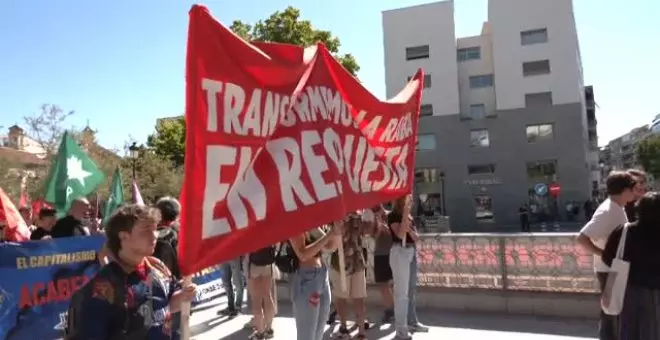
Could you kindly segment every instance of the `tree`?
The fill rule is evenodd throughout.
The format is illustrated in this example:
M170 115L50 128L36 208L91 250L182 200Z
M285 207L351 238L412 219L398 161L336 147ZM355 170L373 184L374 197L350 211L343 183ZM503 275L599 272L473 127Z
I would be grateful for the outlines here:
M309 20L300 20L300 10L290 6L283 11L277 11L267 18L251 25L236 19L229 28L238 35L247 41L287 43L307 47L321 41L326 47L341 63L348 72L355 76L360 68L355 58L350 54L339 54L340 39L332 35L330 31L315 29ZM173 162L176 167L182 166L184 162L185 142L185 121L183 117L162 120L156 127L156 132L148 137L147 145L159 156L164 157Z
M180 193L183 182L183 168L173 166L172 162L163 156L158 155L154 150L140 145L139 156L135 161L136 173L136 182L145 201L154 202L158 197L169 196L178 197ZM126 194L126 199L130 201L132 190L132 175L133 159L124 158L121 165L122 173L124 180L124 191ZM126 143L127 150L129 143Z
M290 6L283 11L277 11L264 20L260 20L253 25L248 24L236 19L230 27L231 30L247 41L271 42L292 44L307 47L315 44L319 42L323 43L326 47L344 67L347 71L356 76L360 68L355 58L350 54L340 54L339 49L341 44L339 38L333 36L331 32L326 30L315 29L309 20L302 20L300 17L300 10Z
M147 145L152 148L156 155L168 159L173 163L175 167L179 167L183 165L184 161L185 143L185 135L186 131L185 124L185 120L183 116L174 118L162 120L156 125L156 133L149 136L147 140Z
M641 164L645 171L650 174L656 179L660 178L660 135L654 135L645 139L639 143L636 148L636 154L640 164Z

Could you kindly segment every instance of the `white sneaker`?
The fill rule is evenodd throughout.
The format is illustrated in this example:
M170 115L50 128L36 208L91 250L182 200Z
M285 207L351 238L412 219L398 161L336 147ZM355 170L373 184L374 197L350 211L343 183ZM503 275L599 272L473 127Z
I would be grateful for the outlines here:
M424 325L420 323L416 323L418 324L410 325L408 327L410 332L416 333L414 332L424 333L428 333L430 329L429 327Z

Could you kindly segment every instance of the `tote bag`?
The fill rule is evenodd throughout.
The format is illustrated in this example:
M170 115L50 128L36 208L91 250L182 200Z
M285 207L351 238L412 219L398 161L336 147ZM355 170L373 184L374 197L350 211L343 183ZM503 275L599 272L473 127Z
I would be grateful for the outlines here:
M628 224L625 224L623 228L622 235L618 244L616 254L611 266L603 293L601 299L601 307L604 313L608 315L619 315L622 311L627 284L628 280L630 263L623 260L628 229Z

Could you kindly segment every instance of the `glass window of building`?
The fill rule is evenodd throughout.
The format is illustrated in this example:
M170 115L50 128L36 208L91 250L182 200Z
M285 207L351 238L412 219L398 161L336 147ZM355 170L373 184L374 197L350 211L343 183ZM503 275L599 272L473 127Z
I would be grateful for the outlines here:
M487 195L478 195L474 197L475 203L475 214L477 221L484 222L490 222L494 221L494 215L492 205L492 198Z
M487 129L474 129L476 130L471 130L470 133L471 147L489 147L490 143L489 138L489 133Z
M430 55L429 45L423 45L419 46L407 47L405 53L406 51L406 60L427 59L431 56Z
M555 180L557 172L557 160L542 160L544 161L527 162L527 172L529 179L533 181L544 182Z
M538 29L523 31L520 33L521 39L521 45L529 45L542 43L546 43L548 40L547 28Z
M552 140L554 135L553 132L553 124L540 124L536 125L528 125L526 128L526 133L528 142L532 143L544 141L548 141Z
M476 60L480 59L481 55L481 50L479 46L475 47L461 48L457 50L457 59L459 62L461 61Z
M480 164L476 165L468 165L468 175L493 175L495 172L495 164Z
M419 134L417 144L416 151L434 150L436 147L436 142L435 135L433 134Z

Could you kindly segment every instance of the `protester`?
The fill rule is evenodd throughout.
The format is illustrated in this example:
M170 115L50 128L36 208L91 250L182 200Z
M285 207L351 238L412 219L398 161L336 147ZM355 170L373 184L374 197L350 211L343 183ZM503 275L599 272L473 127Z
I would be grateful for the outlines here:
M628 281L625 293L623 308L619 317L618 339L625 340L660 340L660 290L660 227L660 195L656 192L651 192L644 195L636 204L638 220L628 225L623 259L630 263L630 270L628 274ZM617 249L622 236L623 226L618 226L611 234L603 251L602 260L606 265L611 266L613 260L616 255Z
M30 234L30 239L33 240L52 239L51 231L56 222L56 210L49 208L42 208L39 212L38 218L36 222L36 229Z
M165 340L178 338L176 327L172 327L172 314L180 311L182 303L193 299L196 289L194 285L182 288L163 263L152 256L156 243L156 230L160 217L157 209L141 205L126 205L118 209L106 223L107 246L113 255L111 262L101 268L91 280L73 296L68 316L65 340L116 339L126 339Z
M633 191L636 184L634 179L629 173L616 171L610 174L606 180L606 189L609 197L602 203L598 206L591 219L582 229L577 238L578 243L594 256L594 267L600 286L601 291L604 289L607 279L609 268L601 259L602 253L608 238L615 228L628 222L624 208L627 204L635 199L635 194ZM616 334L616 318L601 311L599 330L599 338L602 340L610 340L617 339Z
M56 222L51 231L52 238L56 238L78 236L83 236L88 234L83 225L83 221L89 216L90 203L86 198L80 197L73 201L67 215Z
M394 202L393 209L388 216L388 223L392 236L393 243L390 253L390 264L393 274L395 323L396 335L398 339L412 339L408 325L409 303L409 292L411 280L411 273L412 261L416 257L414 244L416 232L410 214L412 199L411 195L407 195L402 197Z
M240 256L237 258L221 265L223 286L227 297L227 308L218 312L218 314L233 317L237 316L241 312L244 300L244 292L247 280L245 280L242 267L244 256Z
M248 255L247 267L246 270L248 278L248 288L251 298L251 304L253 315L254 332L249 339L261 340L259 339L269 339L274 337L274 333L272 325L275 314L275 304L271 291L271 287L273 279L278 276L277 269L274 264L275 258L275 254L277 245L265 247Z
M390 251L393 243L391 234L386 224L387 218L387 212L381 204L372 209L375 213L376 221L372 234L375 240L374 259L373 261L374 265L373 270L374 280L379 289L384 307L383 323L392 323L394 320L394 300L392 284L393 276L389 261Z
M635 197L633 201L626 204L625 209L626 214L629 222L634 222L637 218L635 208L635 203L644 196L646 191L647 181L647 176L645 172L640 170L634 169L630 169L626 172L631 175L635 181L636 184L633 190Z
M341 240L343 222L335 222L327 234L322 228L317 228L290 239L289 241L298 260L298 268L290 277L291 284L293 311L297 333L297 340L322 340L325 323L330 311L331 296L329 282L328 271L321 258L321 251L335 251Z
M345 263L345 274L346 290L342 289L341 280L342 282L339 263L339 256L338 252L334 252L331 257L331 266L330 277L332 285L332 293L335 298L335 305L341 324L339 330L339 334L344 337L350 336L350 332L347 327L348 307L348 300L351 300L351 305L353 306L356 318L355 321L359 330L356 339L366 339L365 328L365 299L367 294L366 285L366 259L363 252L363 248L362 235L370 231L373 222L364 222L359 212L355 212L348 215L344 220L344 225L342 239Z
M153 255L164 263L176 278L181 278L177 255L179 226L178 219L180 212L180 204L176 199L169 197L163 197L157 201L156 206L159 210L161 215L161 220L157 228L158 234L156 247Z

